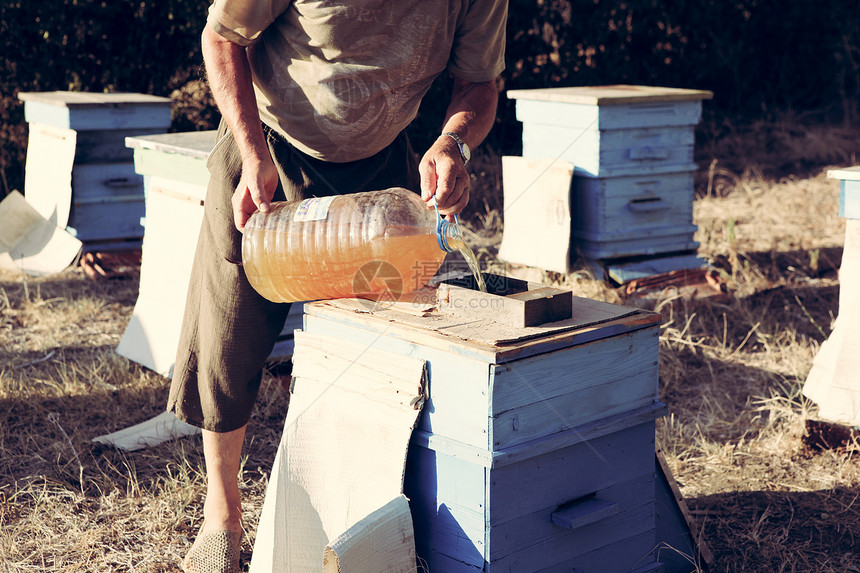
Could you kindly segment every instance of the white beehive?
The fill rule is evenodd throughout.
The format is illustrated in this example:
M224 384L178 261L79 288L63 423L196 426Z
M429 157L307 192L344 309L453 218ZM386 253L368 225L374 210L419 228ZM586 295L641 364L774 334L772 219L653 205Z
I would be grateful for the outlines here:
M574 170L570 192L572 249L591 259L615 259L634 256L689 252L699 245L692 239L696 229L692 219L694 152L694 129L701 117L701 100L713 97L709 91L644 86L616 85L612 86L573 87L510 91L507 96L516 100L517 117L523 124L523 157L535 160L550 160L571 163ZM509 260L530 265L531 260ZM516 228L509 230L506 223L505 232L517 233ZM506 207L505 218L512 215Z
M25 182L25 198L45 217L61 228L66 228L84 243L84 250L100 250L139 247L143 232L140 220L144 213L143 178L135 172L131 152L123 143L127 136L166 132L171 122L171 99L132 93L22 92L17 95L24 103L25 118L29 125L29 139L27 152Z

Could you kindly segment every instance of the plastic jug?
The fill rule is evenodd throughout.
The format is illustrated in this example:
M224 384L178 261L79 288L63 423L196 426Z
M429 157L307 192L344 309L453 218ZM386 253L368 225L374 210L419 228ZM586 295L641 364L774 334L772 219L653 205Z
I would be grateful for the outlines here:
M242 248L243 265L247 279L256 291L269 300L276 302L293 302L347 297L397 301L400 295L420 289L438 271L447 253L463 244L458 226L427 209L426 204L417 194L401 187L382 190L329 197L312 198L297 202L274 202L267 213L257 212L250 217L244 229Z

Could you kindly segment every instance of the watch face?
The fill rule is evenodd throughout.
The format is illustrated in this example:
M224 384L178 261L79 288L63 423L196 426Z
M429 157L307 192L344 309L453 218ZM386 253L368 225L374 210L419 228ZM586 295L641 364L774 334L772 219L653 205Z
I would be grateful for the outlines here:
M465 143L463 143L460 148L464 158L465 162L469 161L471 157L469 145Z

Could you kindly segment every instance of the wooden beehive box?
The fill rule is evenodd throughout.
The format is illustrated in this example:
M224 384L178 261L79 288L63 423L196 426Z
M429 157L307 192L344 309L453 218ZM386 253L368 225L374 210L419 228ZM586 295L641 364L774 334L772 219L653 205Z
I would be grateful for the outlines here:
M842 218L860 220L860 166L855 166L850 168L833 170L828 171L828 177L840 180L840 199L838 215Z
M713 97L708 91L645 86L617 85L613 86L572 87L508 91L508 97L516 100L516 118L523 123L523 156L537 158L552 157L572 162L576 167L576 174L595 177L695 170L693 161L694 139L693 128L701 119L701 100Z
M689 251L698 248L698 244L693 238L697 228L693 223L694 184L692 171L652 175L630 175L600 178L574 177L572 197L572 237L578 251L590 259L611 259L634 255L650 255L658 253Z
M526 327L514 327L469 313L467 304L444 310L434 304L404 303L385 308L350 299L305 304L304 330L427 360L429 371L429 393L409 450L403 490L411 501L418 553L430 570L457 573L561 570L604 573L659 570L655 552L655 505L654 420L666 410L657 398L659 314L572 296L570 318Z
M572 87L509 91L508 96L516 101L517 118L523 123L523 157L569 162L575 166L571 193L572 247L591 259L608 259L688 251L698 246L693 239L696 228L692 222L694 129L701 117L701 100L713 97L709 91L630 85Z
M132 93L22 92L17 95L24 103L25 120L29 123L29 138L26 163L25 194L28 201L46 218L67 229L84 243L84 250L101 250L139 246L144 232L140 220L144 213L143 180L134 170L131 151L123 143L127 136L165 132L171 123L171 99Z
M128 148L133 151L135 170L144 181L146 214L144 218L145 233L143 237L139 294L132 316L117 349L118 353L168 377L172 373L198 236L203 217L203 208L209 177L206 161L215 144L216 131L131 136L127 140ZM272 360L284 359L292 354L292 331L301 325L301 303L291 309L290 318L271 356Z

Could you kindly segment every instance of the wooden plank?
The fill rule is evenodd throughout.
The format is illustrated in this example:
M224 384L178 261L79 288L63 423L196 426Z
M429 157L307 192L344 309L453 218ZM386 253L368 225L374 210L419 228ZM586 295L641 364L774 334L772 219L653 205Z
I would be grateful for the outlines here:
M675 232L694 230L692 209L694 188L692 170L652 175L637 175L618 177L591 178L574 176L572 190L573 234L575 238L583 237L593 241L633 239L646 236L649 229L676 228ZM664 230L659 234L669 234Z
M673 256L659 256L639 261L622 263L616 262L606 264L606 272L608 276L619 284L625 284L638 279L642 279L675 271L679 271L708 268L707 260L693 253Z
M134 128L130 129L91 131L78 131L75 159L75 164L115 162L133 163L133 150L126 146L126 138L132 135L137 136L162 132L164 128Z
M172 412L164 412L140 423L109 434L93 438L93 442L108 444L127 451L134 451L154 446L181 437L196 435L201 432L200 428L188 424L180 420Z
M427 449L411 446L408 451L404 485L404 493L411 501L418 554L432 564L431 550L480 568L486 560L485 544L485 498L486 468L447 456L439 456Z
M143 177L136 172L133 162L112 162L110 163L92 163L75 165L72 172L73 199L78 202L93 199L109 202L114 198L132 197L138 200L144 200L144 190Z
M694 238L696 228L691 226L687 232L678 232L678 228L658 229L651 229L644 233L642 237L622 240L592 240L584 238L577 238L574 244L578 252L586 258L594 260L608 260L638 256L649 256L654 257L698 250L699 244Z
M650 405L588 423L557 433L503 449L488 450L467 444L440 434L418 429L413 432L411 442L414 446L424 448L488 468L498 468L503 466L522 462L531 458L563 449L576 444L587 442L630 427L655 420L660 417L665 416L668 410L666 404L659 402Z
M619 511L617 502L591 496L585 498L566 503L551 513L551 522L555 525L567 529L574 530L611 517L617 515Z
M564 273L570 270L571 216L571 179L574 167L570 162L550 159L506 156L502 158L504 190L504 230L498 256L507 261Z
M690 512L660 448L655 451L657 473L655 502L658 546L657 556L660 562L664 564L664 573L690 573L694 562L696 570L706 570L714 564L714 557L704 538L703 533L697 525Z
M393 308L369 312L366 305L356 299L337 299L309 304L305 309L308 314L346 323L371 332L383 332L393 337L433 347L455 355L466 356L493 363L501 363L592 341L659 324L660 314L579 297L573 297L573 316L570 320L519 329L510 329L489 320L463 321L442 313L429 311L416 315Z
M624 386L626 379L643 374L652 376L651 385L646 395L649 399L657 400L658 333L656 328L636 331L530 357L515 362L491 366L491 415L499 416L524 406L555 398L567 397L578 402L577 393L591 388L608 384ZM602 412L602 403L585 404L598 414ZM600 416L596 420L608 417Z
M121 92L111 93L68 91L48 91L46 92L18 92L18 99L25 102L37 102L43 104L76 109L91 107L99 108L107 106L137 105L148 104L165 104L171 102L170 98L162 97L139 93L125 93Z
M606 85L604 86L583 86L518 90L508 90L507 94L510 99L528 99L540 101L556 101L565 103L589 105L616 105L647 102L688 101L697 101L705 99L711 99L714 94L710 91L653 86L633 85Z
M216 132L212 130L195 132L159 134L125 138L126 145L134 150L135 167L139 173L155 176L179 184L185 183L205 188L208 184L209 173L205 163L216 142Z
M526 359L491 370L491 437L493 448L501 450L655 403L658 390L658 350L656 329L648 329Z
M145 149L136 149L134 153L135 170L139 173L157 176L183 183L206 186L209 179L209 173L204 159L177 154L166 154L160 151Z
M668 410L666 404L658 402L650 405L605 418L538 439L509 447L503 450L495 450L492 454L492 467L500 467L566 448L570 446L590 441L643 423L650 422L660 417L665 416Z
M484 573L486 570L483 563L479 566L465 563L447 555L431 549L429 552L423 555L419 553L424 569L419 569L419 571L443 571L446 573ZM416 538L416 547L420 541Z
M134 149L143 149L157 151L167 154L181 155L198 159L207 159L216 143L217 130L205 130L203 131L172 133L164 133L149 135L138 134L137 136L127 137L125 141L127 146Z

